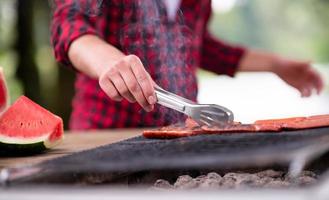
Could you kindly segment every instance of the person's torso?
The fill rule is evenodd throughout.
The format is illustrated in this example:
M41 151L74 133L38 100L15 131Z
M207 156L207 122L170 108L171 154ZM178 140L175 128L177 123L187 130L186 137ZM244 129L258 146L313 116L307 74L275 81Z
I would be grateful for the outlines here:
M181 4L173 21L169 20L164 2L160 0L113 0L103 5L100 13L101 17L95 16L96 26L99 35L106 41L113 45L126 54L133 54L138 56L143 63L146 69L157 84L169 91L189 99L196 101L197 93L197 89L196 70L199 64L202 36L205 26L207 11L210 1L186 0L182 0ZM77 129L113 128L126 127L161 126L183 120L185 116L160 106L156 106L155 110L149 113L143 111L138 104L131 104L127 101L117 102L110 100L100 88L97 80L92 79L82 74L78 74L76 84L76 94L73 103L73 112L71 117L70 128Z

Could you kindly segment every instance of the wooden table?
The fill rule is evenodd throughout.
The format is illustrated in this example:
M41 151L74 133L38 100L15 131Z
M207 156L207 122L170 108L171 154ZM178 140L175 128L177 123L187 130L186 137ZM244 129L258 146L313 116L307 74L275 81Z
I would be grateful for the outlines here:
M62 143L50 150L39 155L24 157L0 158L0 169L7 167L11 167L29 164L35 164L47 160L66 155L81 151L98 147L104 145L114 143L120 141L137 136L142 135L142 129L116 129L114 130L93 131L85 132L66 132L64 139Z

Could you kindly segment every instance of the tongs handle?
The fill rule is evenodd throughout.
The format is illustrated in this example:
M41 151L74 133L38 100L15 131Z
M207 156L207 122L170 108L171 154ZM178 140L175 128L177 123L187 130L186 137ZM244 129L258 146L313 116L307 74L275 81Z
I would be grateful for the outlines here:
M186 99L174 94L167 91L158 86L155 86L155 93L157 97L157 103L164 106L175 110L180 112L185 113L186 109L186 106L194 102L192 102Z

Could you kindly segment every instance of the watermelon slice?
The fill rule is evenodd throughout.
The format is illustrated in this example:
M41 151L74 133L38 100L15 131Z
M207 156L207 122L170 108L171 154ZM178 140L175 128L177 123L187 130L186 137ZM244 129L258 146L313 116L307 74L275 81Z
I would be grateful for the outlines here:
M3 69L4 68L0 67L0 114L7 108L8 104L8 92L7 90L5 78L3 73Z
M61 118L53 114L32 101L25 96L21 96L17 101L4 112L0 118L0 152L2 151L1 155L14 154L23 154L36 153L52 147L60 142L63 137L63 123Z

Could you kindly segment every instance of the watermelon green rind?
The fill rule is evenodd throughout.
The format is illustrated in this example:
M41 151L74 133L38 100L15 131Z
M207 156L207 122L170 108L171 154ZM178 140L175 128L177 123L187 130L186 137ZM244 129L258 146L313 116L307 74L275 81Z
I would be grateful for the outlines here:
M32 139L27 138L13 137L4 137L0 132L0 143L11 145L11 144L16 145L23 145L41 143L39 142L45 143L45 148L50 148L58 144L63 138L63 136L55 141L50 141L50 139L49 138L52 133L45 134L44 136L36 138L30 138Z
M41 137L35 138L28 138L12 137L8 137L1 135L1 132L0 135L0 142L8 144L25 144L36 143L46 141L49 136L48 135L50 134L45 135Z
M23 155L28 155L42 152L43 151L51 148L55 146L61 142L63 140L64 136L61 137L61 138L51 142L49 139L50 133L47 139L47 137L43 137L31 139L28 140L24 138L9 138L1 137L1 134L0 137L0 156L4 156Z
M36 154L44 151L47 149L48 149L45 145L43 141L39 142L26 144L16 144L4 143L0 142L0 155L1 157L16 156L26 156Z

